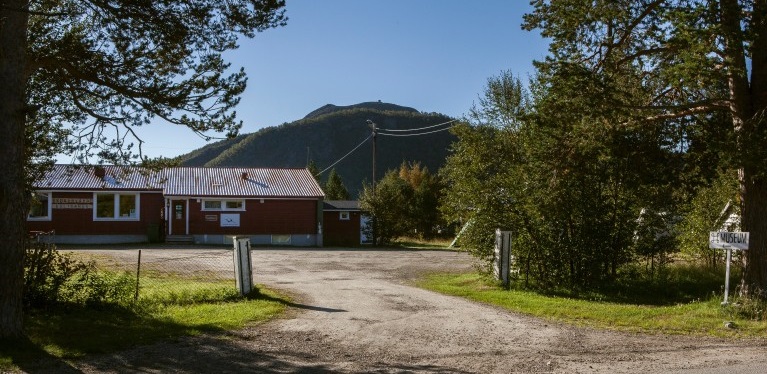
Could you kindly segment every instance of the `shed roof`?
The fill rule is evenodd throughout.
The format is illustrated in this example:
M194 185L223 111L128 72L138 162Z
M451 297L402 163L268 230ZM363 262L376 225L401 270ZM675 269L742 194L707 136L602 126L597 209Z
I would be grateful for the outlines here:
M356 200L328 200L323 202L323 211L361 211L360 202Z
M247 168L219 168L189 167L169 168L158 171L150 171L141 167L119 166L85 166L75 167L68 165L56 165L43 178L35 183L34 187L38 189L65 190L161 190L165 195L174 196L227 197L298 197L313 198L324 197L323 191L307 169Z

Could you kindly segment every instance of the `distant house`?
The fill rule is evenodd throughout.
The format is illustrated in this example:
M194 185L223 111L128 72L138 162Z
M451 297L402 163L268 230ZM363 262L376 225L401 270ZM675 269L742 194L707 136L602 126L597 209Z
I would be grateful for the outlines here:
M234 168L170 168L155 172L134 167L102 166L74 168L66 165L56 165L51 172L34 184L35 197L27 222L28 230L38 232L55 232L54 241L58 243L123 243L167 240L214 244L230 244L233 236L249 236L252 244L263 245L322 246L323 191L306 169Z
M357 246L368 243L365 233L367 218L361 211L359 201L332 200L324 201L323 214L324 230L323 237L326 246Z

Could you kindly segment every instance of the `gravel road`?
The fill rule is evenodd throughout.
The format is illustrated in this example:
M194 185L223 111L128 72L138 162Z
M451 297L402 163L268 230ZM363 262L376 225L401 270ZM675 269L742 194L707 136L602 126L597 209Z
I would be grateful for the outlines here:
M258 250L254 252L255 281L293 294L296 301L284 318L221 336L191 337L103 356L91 357L73 363L71 369L78 372L163 372L350 373L524 373L530 372L573 373L767 373L767 344L766 340L734 341L695 337L619 333L567 326L500 310L496 308L415 288L408 283L423 272L470 270L472 260L463 253L440 251L379 251L316 249ZM144 256L162 255L163 250L144 252Z

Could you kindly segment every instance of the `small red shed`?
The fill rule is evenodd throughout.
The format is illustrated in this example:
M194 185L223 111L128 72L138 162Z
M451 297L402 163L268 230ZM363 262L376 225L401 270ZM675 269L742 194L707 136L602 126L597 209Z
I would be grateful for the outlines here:
M323 238L326 246L343 246L350 247L359 246L366 243L366 238L365 231L367 219L361 210L359 201L339 200L329 200L324 202L323 214L324 230Z

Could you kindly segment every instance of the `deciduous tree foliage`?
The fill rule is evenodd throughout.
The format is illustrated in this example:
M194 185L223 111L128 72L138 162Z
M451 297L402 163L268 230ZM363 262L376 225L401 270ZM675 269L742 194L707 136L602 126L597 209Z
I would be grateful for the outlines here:
M449 187L442 210L451 218L468 224L459 243L488 264L492 254L493 231L497 228L514 232L516 264L526 284L547 288L593 289L616 279L621 268L642 256L659 256L654 252L641 253L635 246L634 237L639 211L667 212L674 209L673 186L680 163L680 153L669 150L672 139L658 128L624 124L625 114L612 108L604 99L597 100L589 93L604 86L589 79L587 72L576 68L550 76L542 73L534 83L532 94L528 94L520 82L507 72L490 79L480 104L471 111L472 126L459 126L455 131L459 141L442 172ZM498 90L501 85L511 89Z
M398 170L389 170L384 177L376 185L374 192L370 186L365 186L360 197L361 208L371 214L376 221L377 238L381 244L388 244L394 239L406 235L416 235L425 239L432 238L438 225L442 222L439 212L439 202L442 192L442 184L438 176L432 174L418 163L410 164L404 161Z
M56 152L66 152L84 162L109 162L120 163L140 161L141 140L136 129L158 119L187 128L206 138L208 130L234 136L241 126L232 111L245 87L246 77L243 70L231 71L221 54L236 47L238 36L253 37L256 32L285 24L284 0L249 0L235 1L199 0L137 1L1 0L0 6L0 122L3 132L0 142L0 162L5 170L0 182L0 235L3 239L0 250L0 338L21 336L22 332L21 292L22 266L29 181L35 176L34 165L45 165Z
M439 176L429 172L428 168L422 166L418 162L410 164L403 162L400 167L399 172L399 177L407 182L413 191L413 196L412 200L409 204L409 221L410 231L415 233L419 238L428 240L436 236L438 227L442 222L441 216L439 210L439 202L443 194L443 185Z
M677 128L686 123L709 120L718 113L726 113L731 119L730 133L736 144L733 157L739 170L742 229L751 233L742 289L757 295L767 289L767 208L767 147L763 147L767 138L767 3L763 1L722 0L714 1L690 0L602 0L585 2L577 0L548 1L537 0L533 2L535 10L525 18L526 29L539 29L544 37L551 38L550 57L536 65L541 73L553 76L555 72L576 67L583 70L585 78L602 88L586 93L595 99L603 99L610 108L624 111L636 123L645 126L661 126L667 129ZM616 84L612 82L630 80L634 84Z
M409 227L407 223L409 214L409 204L412 199L413 191L406 181L400 178L395 170L390 170L376 183L375 190L370 186L366 184L360 198L361 209L372 215L375 222L377 244L385 245L390 243L394 239L407 233Z

